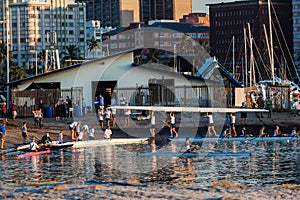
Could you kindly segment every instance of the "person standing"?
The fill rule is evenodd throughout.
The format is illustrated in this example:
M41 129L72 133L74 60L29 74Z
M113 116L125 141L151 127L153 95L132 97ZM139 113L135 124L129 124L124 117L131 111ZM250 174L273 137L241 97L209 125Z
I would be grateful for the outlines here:
M258 107L258 109L264 109L265 105L265 103L263 99L261 94L260 94L256 102ZM263 114L261 111L260 116L262 118L263 118Z
M37 114L38 116L38 124L39 128L42 128L42 120L43 116L42 109L40 109Z
M176 121L174 112L171 112L170 115L171 126L170 127L170 136L172 139L173 135L173 131L176 135L176 139L178 136L178 134L176 130L175 123Z
M57 103L55 105L55 111L56 117L56 121L60 121L61 111L61 105L60 100L57 100Z
M241 117L242 123L244 126L247 122L247 112L241 112ZM248 108L246 106L246 102L242 102L242 106L240 108L244 109Z
M62 99L60 106L60 109L61 115L60 115L62 120L66 120L66 114L67 116L66 109L66 105L64 100Z
M4 121L2 121L0 125L0 133L1 147L0 148L3 149L4 147L5 138L6 134L6 122Z
M268 113L268 117L271 118L272 118L272 105L273 107L272 103L273 104L271 99L269 98L271 97L268 97L266 103L266 107L269 112Z
M152 111L151 118L151 125L150 129L151 137L155 138L155 122L156 124L155 119L154 111Z
M234 113L231 113L230 116L230 123L229 134L230 136L232 131L234 133L234 137L237 137L236 128L235 130L236 117Z
M126 124L124 125L129 126L130 122L130 119L131 111L129 108L127 109L124 110L125 119L124 117L125 123ZM125 105L130 106L130 104L128 103Z
M41 111L43 114L45 110L44 111L45 107L42 99L40 99L38 105L38 110L42 110Z
M7 113L6 102L4 102L1 109L2 109L2 119L3 117L6 122L7 120Z
M86 102L84 98L82 98L82 109L83 117L86 113L86 106L87 108Z
M60 132L58 134L58 142L59 144L63 143L63 132L61 129Z
M97 96L95 96L94 103L94 107L96 115L97 115L98 111L99 107L100 109L99 104L99 100Z
M12 104L11 111L12 109L12 113L13 119L12 117L13 121L16 119L17 115L17 105L15 99Z
M68 113L68 117L73 118L73 112L72 99L68 97L70 96L67 96L67 103Z
M126 99L123 93L122 92L120 99L119 97L119 102L121 106L125 106L126 104Z
M211 133L209 132L212 130L214 134L214 137L217 137L217 134L214 127L214 123L213 116L211 112L209 112L207 113L208 121L208 126L207 135L209 138Z
M25 123L24 121L23 124L21 128L22 136L23 140L23 144L26 144L28 140L27 125L26 121Z
M99 105L101 109L104 109L104 105L105 101L104 103L104 98L100 93L99 98Z

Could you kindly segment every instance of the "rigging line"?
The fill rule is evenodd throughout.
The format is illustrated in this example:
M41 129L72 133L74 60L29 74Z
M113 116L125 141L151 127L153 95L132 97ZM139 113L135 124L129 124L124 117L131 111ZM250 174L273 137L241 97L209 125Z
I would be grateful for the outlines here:
M263 80L263 78L259 69L259 68L258 64L256 60L254 60L254 65L257 70L256 71L258 72L258 76L259 80ZM258 80L257 82L259 82Z
M264 66L266 73L267 71L270 76L271 78L271 69L266 65L262 56L256 43L255 40L253 40L255 48L258 54L263 66L263 68ZM262 76L261 79L262 81Z
M283 50L282 44L279 42L278 42L281 52L285 62L287 63L287 60L285 54ZM277 41L280 41L277 31L275 31L274 30ZM291 70L288 68L287 67L288 73L292 79L292 76L293 78ZM281 64L277 56L276 55L276 59L280 67L281 67ZM273 23L272 22L273 28L275 28L275 24Z
M232 44L232 40L229 41L231 41L228 49L227 52L224 62L222 66L226 66L228 55L231 49ZM230 71L229 69L228 71Z
M278 24L281 35L283 37L284 43L288 52L288 54L292 62L292 64L295 70L295 72L297 76L298 80L300 80L300 77L296 67L292 56L289 48L288 47L286 39L285 39L281 25L280 25L278 17L275 11L275 9L272 3L271 2L271 6L273 10L276 20Z

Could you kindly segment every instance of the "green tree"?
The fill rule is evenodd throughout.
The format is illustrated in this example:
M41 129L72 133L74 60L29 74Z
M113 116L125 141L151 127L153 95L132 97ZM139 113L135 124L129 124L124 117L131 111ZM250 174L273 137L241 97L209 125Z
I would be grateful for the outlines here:
M68 62L72 65L78 62L77 60L83 60L83 59L80 55L80 50L78 46L74 45L70 45L66 47L66 52L63 52L64 55L63 60L64 62Z
M90 53L95 49L99 47L99 44L95 36L93 36L91 40L87 42L87 44L89 48ZM93 58L95 58L95 50L93 53Z

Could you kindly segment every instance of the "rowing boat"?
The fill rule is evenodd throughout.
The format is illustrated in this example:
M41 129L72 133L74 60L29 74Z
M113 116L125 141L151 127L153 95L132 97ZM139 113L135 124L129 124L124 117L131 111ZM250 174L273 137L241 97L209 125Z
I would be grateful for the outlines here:
M100 146L116 145L125 144L148 144L148 138L114 138L116 139L107 140L109 139L95 140L82 141L72 142L68 142L65 144L73 144L73 147L83 147Z
M300 138L294 137L239 137L233 138L233 137L231 138L190 138L190 141L193 142L231 142L235 141L244 142L256 142L263 141L270 142L289 141L296 141L300 140ZM167 139L173 142L179 142L179 143L187 141L186 140L186 138L169 138Z
M138 153L139 156L162 156L181 157L214 157L218 156L218 157L222 156L231 157L247 157L251 155L249 152L202 152L204 153L196 152L186 152L182 153L178 152L141 152L143 153Z
M24 154L20 155L18 155L18 159L31 156L34 156L46 154L50 154L51 151L48 149L49 150L40 151L32 152L28 152Z

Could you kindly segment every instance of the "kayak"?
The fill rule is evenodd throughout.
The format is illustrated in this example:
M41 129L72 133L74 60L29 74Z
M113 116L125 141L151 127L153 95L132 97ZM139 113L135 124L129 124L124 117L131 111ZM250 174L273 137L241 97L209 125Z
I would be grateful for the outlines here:
M48 149L49 150L40 151L36 151L28 152L24 154L20 155L18 155L18 159L31 156L34 156L46 154L50 154L51 151Z
M184 153L176 152L145 152L141 153L138 153L139 156L162 156L181 157L246 157L251 156L250 152L205 152L202 153L198 152L182 152Z

